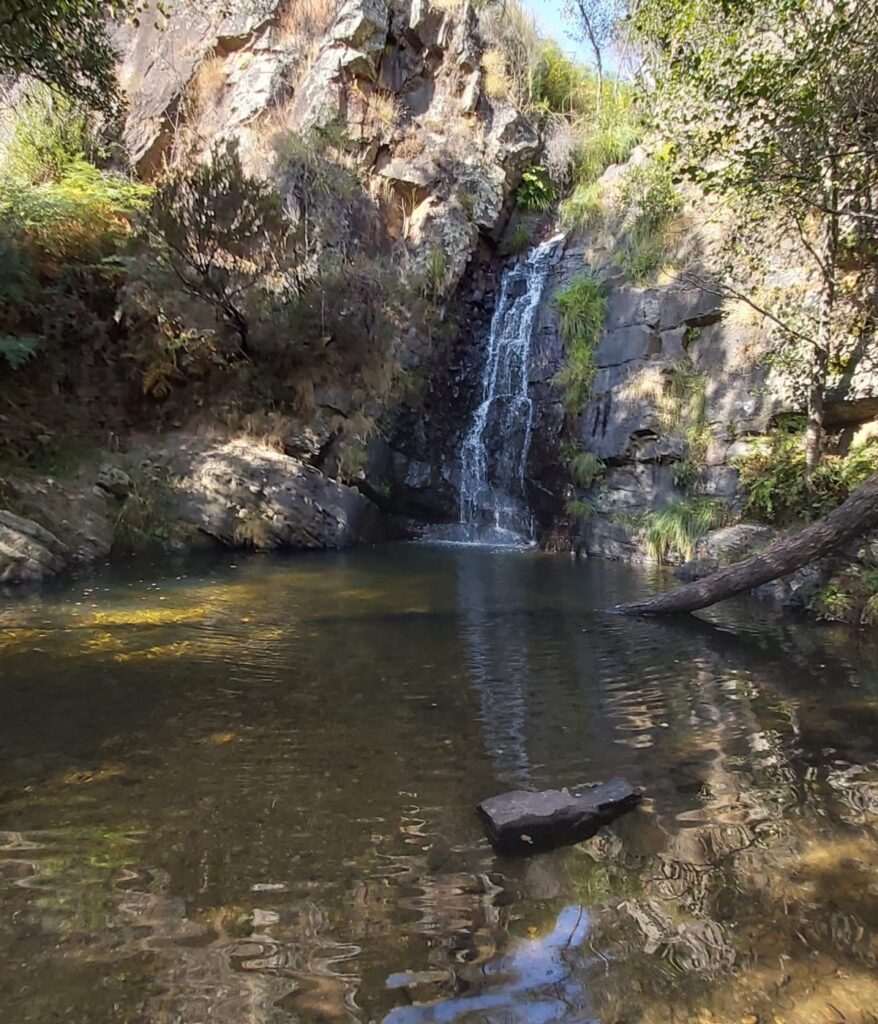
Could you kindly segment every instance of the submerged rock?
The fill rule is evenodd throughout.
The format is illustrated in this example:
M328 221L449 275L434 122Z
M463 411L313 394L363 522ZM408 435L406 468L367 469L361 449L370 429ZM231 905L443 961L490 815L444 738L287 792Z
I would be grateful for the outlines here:
M525 854L581 841L593 835L604 825L637 806L642 798L641 792L625 780L615 780L573 793L566 789L537 792L513 791L487 799L478 806L477 811L484 824L491 843L501 852Z

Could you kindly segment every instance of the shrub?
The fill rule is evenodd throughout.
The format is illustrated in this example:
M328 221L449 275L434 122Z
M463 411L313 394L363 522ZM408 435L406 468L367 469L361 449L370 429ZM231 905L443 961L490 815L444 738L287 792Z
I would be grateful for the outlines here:
M575 280L555 297L560 315L562 339L565 347L566 363L556 375L553 382L563 390L565 403L569 412L576 412L585 404L595 374L594 350L600 338L606 317L607 299L601 284L590 276L583 276Z
M834 584L829 584L815 595L809 604L811 608L816 614L817 618L829 621L848 621L854 605L854 600L851 594Z
M701 496L692 496L647 514L644 530L644 539L649 555L658 562L664 562L671 552L677 552L685 559L692 558L698 540L708 532L722 524L725 518L725 509L721 502Z
M32 359L44 341L40 336L24 336L0 335L0 359L6 362L9 367L14 370L18 369Z
M96 160L102 151L93 128L92 116L66 96L52 92L44 87L38 87L26 96L16 111L11 134L3 149L2 174L24 184L35 185L60 180L71 166L79 160Z
M519 206L525 210L543 212L550 210L555 204L557 200L557 195L549 174L545 167L533 166L523 172L522 179L516 193L516 199Z
M742 488L747 493L743 513L773 525L819 518L843 502L853 490L878 468L878 440L870 438L859 444L852 445L846 455L826 454L809 480L805 472L804 433L805 421L799 416L784 421L767 434L752 443L747 453L736 460Z
M270 185L244 173L236 141L214 147L208 162L172 170L157 184L148 215L149 233L157 251L179 280L183 290L201 300L237 333L242 352L248 352L253 304L270 273L277 270L287 255L291 236L290 225L283 212L280 197Z
M531 246L532 242L531 234L527 227L523 222L519 222L503 241L502 249L505 254L517 254L522 252Z

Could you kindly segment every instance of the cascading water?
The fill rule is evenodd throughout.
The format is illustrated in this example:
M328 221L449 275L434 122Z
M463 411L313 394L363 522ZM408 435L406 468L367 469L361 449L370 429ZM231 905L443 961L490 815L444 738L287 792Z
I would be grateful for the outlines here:
M533 404L529 394L529 362L534 321L552 262L553 254L563 236L558 236L537 247L505 271L489 332L480 401L460 450L460 520L464 542L511 545L533 542L533 520L525 497L525 472L532 431Z

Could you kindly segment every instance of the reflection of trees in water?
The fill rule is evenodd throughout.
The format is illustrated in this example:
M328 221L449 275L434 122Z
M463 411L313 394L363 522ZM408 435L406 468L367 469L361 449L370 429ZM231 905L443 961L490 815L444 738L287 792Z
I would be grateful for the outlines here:
M497 780L510 786L526 786L530 778L530 764L526 729L528 714L528 648L527 631L518 615L491 612L518 601L523 605L520 567L507 559L478 558L458 561L458 604L463 621L463 639L468 658L471 681L478 694L485 749L493 764Z
M544 991L521 984L516 945L476 973L463 973L468 989L388 1017L392 1022L581 1020L669 1023L680 1020L737 1021L755 1012L761 1020L816 1024L833 1020L873 1024L878 1000L876 961L878 842L875 835L878 762L848 763L831 752L852 745L844 689L816 704L784 694L789 661L767 662L758 651L741 653L731 641L699 627L674 648L674 670L642 688L643 640L614 625L577 650L576 670L593 684L596 721L608 732L604 743L650 754L630 755L650 794L647 809L579 847L534 860L522 876L523 907L540 898L564 901L574 892L595 920L586 942L576 945L564 983L565 1007L552 1006ZM859 750L876 749L860 722ZM544 941L550 950L567 905Z

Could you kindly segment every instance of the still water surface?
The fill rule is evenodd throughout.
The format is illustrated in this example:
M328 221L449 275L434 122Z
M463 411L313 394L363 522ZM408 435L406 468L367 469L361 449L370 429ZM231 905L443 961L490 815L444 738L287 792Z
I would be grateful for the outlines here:
M0 607L0 1022L215 1024L353 1022L395 1024L670 1024L835 1024L878 1021L878 644L846 629L770 621L758 605L731 606L706 621L643 622L601 614L600 609L652 588L640 569L521 552L401 546L337 556L225 560L183 575L180 566L121 571L40 594L18 594ZM508 788L573 785L620 774L645 788L644 806L585 844L524 860L498 859L485 843L473 810L478 800Z

